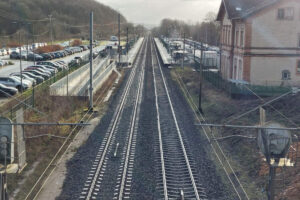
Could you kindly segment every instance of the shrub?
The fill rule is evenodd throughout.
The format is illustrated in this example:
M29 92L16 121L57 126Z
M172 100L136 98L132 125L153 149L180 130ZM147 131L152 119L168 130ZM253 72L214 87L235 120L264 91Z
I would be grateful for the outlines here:
M35 50L35 52L40 54L41 53L46 53L51 52L58 51L63 49L63 47L59 45L50 45L48 46L40 47Z
M71 46L78 46L82 45L82 41L78 39L74 39L76 40L73 40Z

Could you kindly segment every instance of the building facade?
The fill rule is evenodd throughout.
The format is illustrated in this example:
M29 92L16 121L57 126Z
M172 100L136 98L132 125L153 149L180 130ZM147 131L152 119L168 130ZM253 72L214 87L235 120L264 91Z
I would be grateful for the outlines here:
M300 0L223 0L219 11L217 19L221 24L220 46L221 52L221 65L220 69L223 78L229 80L245 81L255 85L285 85L300 86Z

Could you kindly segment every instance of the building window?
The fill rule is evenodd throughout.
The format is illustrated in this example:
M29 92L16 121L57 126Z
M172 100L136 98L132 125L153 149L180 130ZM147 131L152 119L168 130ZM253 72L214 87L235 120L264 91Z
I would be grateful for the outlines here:
M230 42L230 38L229 40L230 36L230 27L228 26L227 40L227 43L229 46Z
M240 34L241 34L240 39L240 46L243 47L244 47L244 31L242 30Z
M224 37L224 43L227 44L227 40L226 42L227 38L227 27L224 28L224 34L225 32Z
M231 44L231 28L229 29L228 40L228 44Z
M280 19L284 19L284 10L285 9L282 8L278 9L278 14L277 18Z
M236 42L235 40L236 46L240 45L238 44L239 36L239 31L236 31Z
M293 20L294 18L294 8L290 7L288 8L286 8L285 11L285 19L289 20Z
M278 11L277 18L280 20L293 20L294 18L294 8L292 7L288 7L286 8L282 8L278 9Z
M291 79L291 75L289 70L283 70L282 73L282 80L290 80Z
M239 60L239 75L238 79L241 80L243 80L243 67L242 60Z
M299 73L300 75L300 60L298 60L297 63L297 73Z

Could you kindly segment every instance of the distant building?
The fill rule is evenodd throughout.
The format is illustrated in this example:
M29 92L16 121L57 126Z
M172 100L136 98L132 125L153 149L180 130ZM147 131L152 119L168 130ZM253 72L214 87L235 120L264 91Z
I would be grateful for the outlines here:
M221 24L221 34L220 38L221 44L221 73L223 78L229 80L229 79L246 81L252 84L263 85L293 85L300 86L300 0L222 0L217 19Z
M118 37L114 36L111 36L110 41L116 42L117 40L118 42Z

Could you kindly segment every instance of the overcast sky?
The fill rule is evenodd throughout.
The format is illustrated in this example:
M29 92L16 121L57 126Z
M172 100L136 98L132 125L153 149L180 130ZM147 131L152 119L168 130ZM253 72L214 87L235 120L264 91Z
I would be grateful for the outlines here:
M195 22L203 20L207 12L211 11L217 13L220 5L221 0L97 0L121 12L125 16L128 21L135 23L142 23L150 25L155 25L159 24L162 19L165 18L180 19L186 21Z

